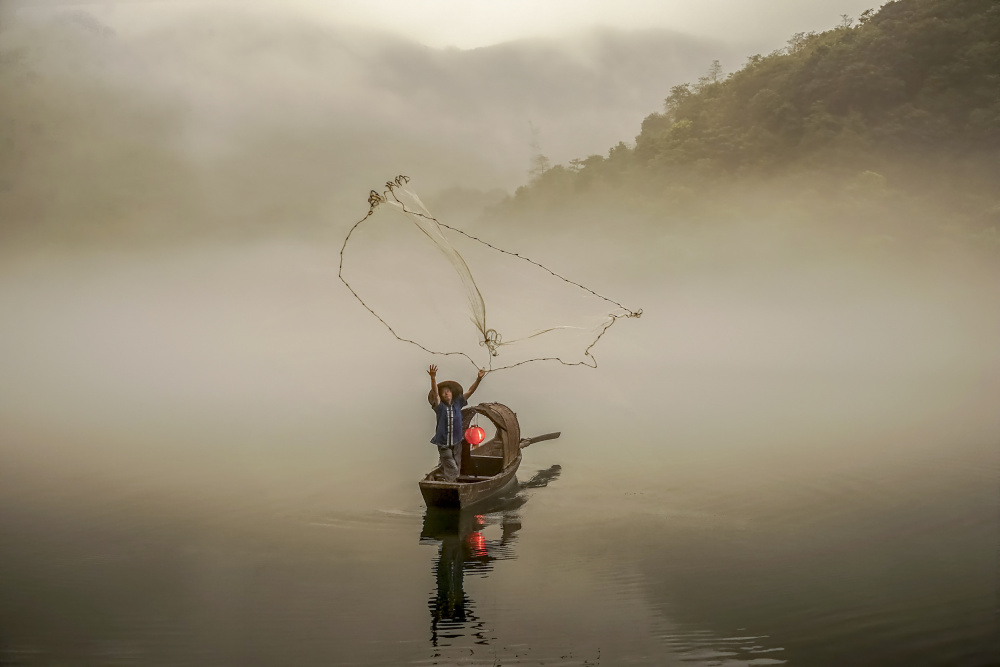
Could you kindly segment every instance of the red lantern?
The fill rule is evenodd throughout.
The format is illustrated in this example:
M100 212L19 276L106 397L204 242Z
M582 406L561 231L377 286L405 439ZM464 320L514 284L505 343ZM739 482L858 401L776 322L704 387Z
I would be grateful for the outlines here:
M485 432L480 426L473 426L465 431L464 437L467 442L474 446L479 445L485 438Z

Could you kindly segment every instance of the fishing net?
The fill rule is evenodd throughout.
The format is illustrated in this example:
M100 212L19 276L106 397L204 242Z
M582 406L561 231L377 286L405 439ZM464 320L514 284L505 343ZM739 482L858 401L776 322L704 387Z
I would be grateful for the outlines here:
M339 277L360 303L398 339L433 354L463 356L476 367L496 371L540 361L555 361L567 365L597 366L592 349L618 319L640 317L642 310L632 310L517 253L510 252L434 218L408 184L409 178L402 176L388 182L382 192L370 191L368 213L351 228L341 250Z

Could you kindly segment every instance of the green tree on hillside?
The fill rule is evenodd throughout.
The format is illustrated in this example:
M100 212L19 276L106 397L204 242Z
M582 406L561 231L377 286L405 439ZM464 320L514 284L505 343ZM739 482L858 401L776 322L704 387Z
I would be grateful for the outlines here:
M661 111L645 117L633 147L620 143L605 156L593 156L533 174L531 184L519 190L510 204L526 211L536 204L552 210L571 201L595 211L593 203L612 201L661 222L675 216L720 219L745 216L753 209L762 218L790 215L815 220L898 220L909 226L921 218L932 231L940 220L965 220L991 238L998 237L996 210L1000 210L1000 4L994 0L894 0L853 20L845 15L837 27L821 33L795 33L784 48L767 55L751 55L741 69L725 77L717 60L696 83L671 86Z
M796 33L785 48L766 56L752 55L742 69L725 78L717 60L697 83L672 86L661 111L644 119L629 166L645 170L694 170L700 174L771 173L819 161L828 166L856 167L872 155L955 154L994 151L1000 146L1000 5L993 0L896 0L876 12L865 11L856 23L845 16L837 28L819 34Z

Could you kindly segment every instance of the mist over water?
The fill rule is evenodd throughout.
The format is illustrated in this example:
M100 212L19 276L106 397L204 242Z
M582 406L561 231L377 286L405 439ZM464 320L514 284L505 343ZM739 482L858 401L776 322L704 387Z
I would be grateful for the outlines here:
M0 289L4 373L2 409L3 649L21 663L148 664L216 662L378 664L407 662L536 664L559 657L566 664L660 664L665 657L702 664L769 660L834 664L904 646L915 664L968 660L990 647L995 618L998 361L993 286L973 268L895 272L873 264L681 274L655 265L628 276L616 266L594 267L583 250L621 259L635 248L582 243L558 268L593 279L645 309L642 320L622 322L596 349L597 370L537 364L488 376L474 399L510 404L528 435L562 430L563 438L526 449L520 479L558 464L561 473L546 487L521 489L515 508L486 511L476 526L420 538L426 518L415 480L436 463L425 393L427 355L395 341L336 280L336 243L274 241L144 253L48 253L5 263ZM474 374L470 364L444 360L441 373L468 385ZM464 615L452 613L455 576L460 576Z
M818 177L782 187L846 211L835 227L801 212L770 219L748 208L741 224L693 214L695 191L674 187L663 211L635 209L595 188L584 212L564 202L520 218L507 197L542 151L559 162L626 141L670 89L736 48L664 31L593 31L573 39L529 40L469 51L425 48L409 38L230 11L195 11L115 29L86 12L3 13L0 129L0 309L0 665L329 665L991 664L1000 658L998 555L1000 551L1000 279L987 228L979 245L947 234L918 238L879 174L833 197ZM498 401L515 410L525 437L561 430L562 437L526 448L516 487L473 512L454 517L425 509L416 482L437 463L426 366L469 387L476 369L461 357L435 357L395 339L337 280L340 246L350 226L365 214L367 192L407 172L435 215L644 313L618 322L593 350L597 369L539 362L487 375L472 402ZM403 235L386 244L378 235L350 268L361 284L377 285L378 311L445 345L478 343L467 312L435 304L437 274ZM583 304L472 246L461 246L493 317L577 316ZM725 191L712 212L747 201ZM758 201L789 195L777 187L754 193Z

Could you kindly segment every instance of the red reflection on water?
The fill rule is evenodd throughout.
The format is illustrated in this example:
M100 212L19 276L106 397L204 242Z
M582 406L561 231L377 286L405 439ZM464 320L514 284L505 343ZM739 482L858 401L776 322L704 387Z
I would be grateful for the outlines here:
M469 534L467 541L471 556L477 558L485 557L487 554L486 542L485 538L481 532L477 531ZM475 519L477 527L483 527L485 523L481 515L477 515Z

